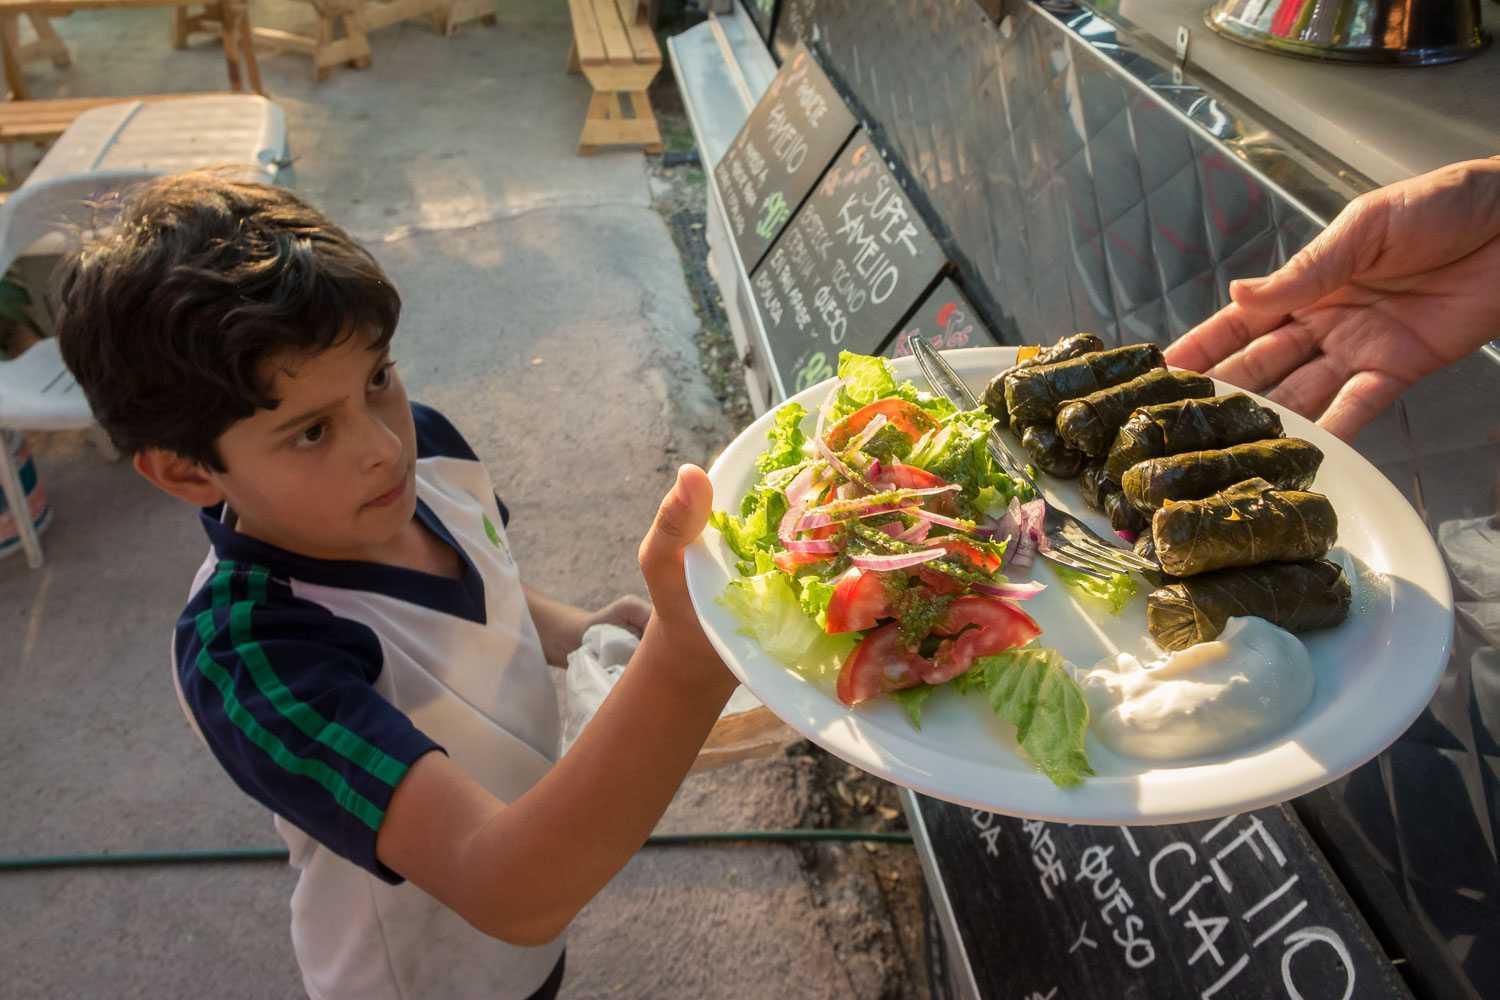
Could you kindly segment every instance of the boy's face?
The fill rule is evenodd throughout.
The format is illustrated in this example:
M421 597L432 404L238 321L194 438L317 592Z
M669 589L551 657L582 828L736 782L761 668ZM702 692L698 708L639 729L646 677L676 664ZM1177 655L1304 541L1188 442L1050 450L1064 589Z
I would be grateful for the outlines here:
M238 531L300 554L327 559L375 560L412 520L415 510L415 427L405 391L387 353L372 351L366 339L356 336L321 354L283 356L268 362L273 396L281 402L274 410L260 410L233 425L217 440L225 471L207 473L239 518Z

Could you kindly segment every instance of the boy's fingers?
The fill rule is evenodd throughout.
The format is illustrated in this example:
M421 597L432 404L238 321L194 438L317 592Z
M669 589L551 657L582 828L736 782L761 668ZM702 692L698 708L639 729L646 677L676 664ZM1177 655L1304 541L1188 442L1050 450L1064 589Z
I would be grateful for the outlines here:
M712 507L712 486L703 470L693 465L685 465L679 468L676 481L663 500L651 528L642 543L639 555L643 567L679 558L684 547L699 536L707 522Z

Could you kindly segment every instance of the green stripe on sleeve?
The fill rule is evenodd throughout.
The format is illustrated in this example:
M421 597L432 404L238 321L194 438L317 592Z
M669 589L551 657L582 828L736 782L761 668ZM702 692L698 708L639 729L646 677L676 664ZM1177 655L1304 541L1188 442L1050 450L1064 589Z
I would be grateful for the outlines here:
M295 697L276 674L259 644L252 639L250 625L253 604L249 600L232 604L230 615L232 640L259 691L279 713L305 735L325 745L393 788L405 773L407 767L340 724L327 720L313 707Z
M199 651L195 665L221 693L227 717L244 733L249 740L268 754L275 763L290 773L308 777L318 782L332 795L336 802L372 830L379 831L384 812L348 784L340 774L319 760L302 758L291 752L275 735L264 729L240 703L234 693L232 677L211 657L205 645ZM200 623L209 613L204 611ZM213 623L207 622L210 632Z
M203 644L194 664L220 692L227 717L257 746L266 752L276 764L288 772L311 778L328 790L338 804L371 829L378 830L385 812L354 789L339 772L318 759L300 757L255 719L235 695L233 677L209 654L209 646L218 634L213 615L222 609L229 609L231 641L261 695L301 732L329 748L393 789L409 768L340 724L329 722L315 709L296 698L275 673L259 644L250 637L250 622L255 601L265 601L268 570L254 566L249 573L250 601L232 602L230 587L236 564L226 561L220 563L211 583L214 607L198 616L194 624Z

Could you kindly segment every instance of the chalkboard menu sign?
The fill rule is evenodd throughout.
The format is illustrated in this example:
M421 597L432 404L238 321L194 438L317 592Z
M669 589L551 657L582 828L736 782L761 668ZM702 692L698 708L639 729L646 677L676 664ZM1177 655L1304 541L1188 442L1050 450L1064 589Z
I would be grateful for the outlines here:
M775 17L778 0L743 0L744 6L762 38L769 45L772 41Z
M781 0L774 28L773 55L780 61L788 60L799 46L812 41L813 16L816 0Z
M806 48L800 48L782 67L715 169L715 178L734 239L747 272L752 272L856 127L856 121Z
M1286 807L1270 808L1204 823L1155 827L1092 827L1016 819L918 796L916 800L981 996L1022 1000L1177 1000L1287 1000L1410 1000L1411 995L1303 829Z
M972 347L997 346L999 342L979 317L971 303L951 278L944 278L908 318L901 330L881 353L888 357L904 357L912 354L911 339L920 338L937 350Z
M946 264L945 257L873 144L861 130L848 144L751 278L751 284L782 385L791 394L834 375L840 350L874 354Z

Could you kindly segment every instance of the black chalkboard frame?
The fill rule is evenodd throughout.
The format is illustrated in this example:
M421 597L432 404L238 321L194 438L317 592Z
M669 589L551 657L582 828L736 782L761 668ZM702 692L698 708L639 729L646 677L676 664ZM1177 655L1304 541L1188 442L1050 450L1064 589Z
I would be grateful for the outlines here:
M1198 998L1202 1000L1282 1000L1292 982L1306 1000L1412 1000L1411 990L1289 804L1199 823L1127 828L1039 822L973 810L903 790L903 803L921 856L933 903L946 931L954 934L955 971L977 996L1017 996L1030 1000Z

